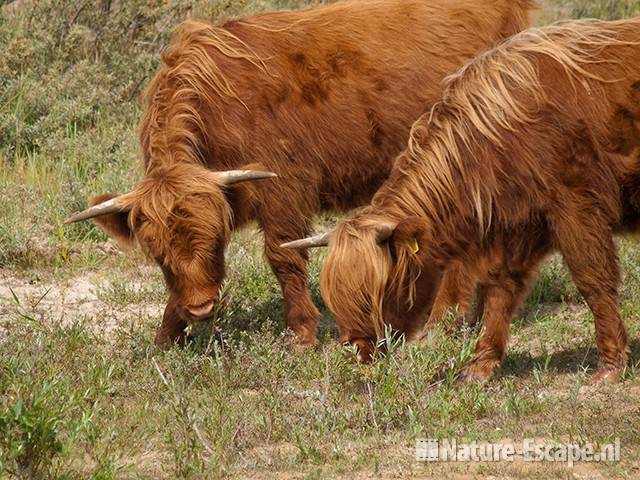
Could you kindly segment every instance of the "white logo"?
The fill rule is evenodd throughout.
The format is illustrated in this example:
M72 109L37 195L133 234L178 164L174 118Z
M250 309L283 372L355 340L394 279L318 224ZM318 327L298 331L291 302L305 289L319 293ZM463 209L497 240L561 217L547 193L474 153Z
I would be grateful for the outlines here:
M620 462L621 448L619 438L615 438L614 443L599 445L592 443L585 443L581 445L573 443L569 444L553 443L532 439L525 439L520 443L506 441L499 443L478 442L464 443L458 443L456 439L416 439L415 457L417 461L426 462L487 462L512 461L516 458L520 458L525 461L544 462L562 462L571 466L577 462Z

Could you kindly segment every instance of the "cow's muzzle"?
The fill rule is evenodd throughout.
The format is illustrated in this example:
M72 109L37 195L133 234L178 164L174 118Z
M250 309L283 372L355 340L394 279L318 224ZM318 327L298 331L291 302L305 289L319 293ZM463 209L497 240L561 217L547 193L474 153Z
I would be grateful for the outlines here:
M214 299L201 305L195 306L186 306L185 309L193 321L199 321L204 320L210 318L213 313L215 303Z

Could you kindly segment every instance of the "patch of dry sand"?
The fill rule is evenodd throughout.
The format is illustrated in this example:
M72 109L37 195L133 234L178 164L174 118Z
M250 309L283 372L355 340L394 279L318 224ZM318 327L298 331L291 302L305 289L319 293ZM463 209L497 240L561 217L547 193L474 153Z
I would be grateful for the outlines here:
M48 324L67 325L83 319L94 333L109 334L119 328L128 328L136 319L154 317L159 321L165 304L148 301L122 305L107 301L98 294L109 289L111 281L102 274L95 272L86 273L64 280L51 279L45 281L19 277L7 270L0 270L0 339L13 322L26 321L44 322ZM143 288L142 282L127 282L128 289L135 291Z

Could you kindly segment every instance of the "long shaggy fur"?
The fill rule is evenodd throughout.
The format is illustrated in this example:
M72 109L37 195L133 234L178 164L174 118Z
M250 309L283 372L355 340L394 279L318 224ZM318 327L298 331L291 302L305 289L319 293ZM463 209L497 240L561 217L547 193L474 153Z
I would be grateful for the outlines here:
M383 301L387 286L386 282L393 268L393 262L387 250L380 251L377 245L377 235L374 229L375 219L366 218L363 222L341 222L332 233L331 248L332 255L328 257L321 278L321 293L331 311L339 318L352 318L351 330L367 332L373 328L377 337L381 338L384 332ZM333 283L334 278L323 273L338 270L350 273L341 277L342 281L338 284ZM343 300L349 297L349 301Z
M266 67L260 58L238 37L224 28L196 21L188 21L179 26L170 45L162 54L163 66L143 92L143 102L146 108L140 127L141 142L145 157L145 165L147 173L157 166L185 163L206 165L207 161L203 154L207 146L207 122L199 108L203 103L221 109L224 102L234 101L246 106L230 80L223 71L217 58L221 56L231 60L248 62L261 74L266 74Z
M575 94L574 82L581 82L583 87L599 91L604 83L619 80L614 78L604 79L591 69L595 64L601 67L620 61L612 56L600 55L605 47L629 45L634 43L618 39L618 31L607 29L600 21L587 21L580 24L564 22L545 28L530 29L515 36L498 47L479 56L447 79L442 102L434 105L427 122L417 121L412 128L408 148L409 158L413 160L412 181L398 198L408 203L402 208L415 214L436 217L445 209L454 215L460 201L453 178L457 173L467 187L478 222L482 229L487 230L491 224L492 201L491 183L482 178L471 176L465 163L472 159L462 157L462 153L477 147L479 142L489 142L494 148L503 149L502 131L517 132L520 125L539 121L537 113L543 108L550 108L553 101L547 94L540 83L537 68L538 58L542 55L555 62L564 70ZM429 198L427 202L414 203L417 198ZM424 149L422 145L428 136L428 148ZM484 160L477 157L476 162Z
M433 272L445 270L452 261L463 261L491 291L485 313L495 345L479 344L477 356L491 358L485 366L489 372L503 354L504 320L514 313L540 260L553 246L561 250L581 291L595 310L598 345L609 367L625 356L626 338L611 296L617 286L617 268L610 238L611 230L624 231L636 227L639 213L637 182L640 165L640 18L615 22L589 21L569 22L523 32L477 58L447 79L442 100L414 124L407 150L399 156L390 177L374 197L371 204L346 222L349 234L344 235L345 226L339 226L321 277L326 304L337 307L336 315L342 332L357 326L356 337L378 335L383 325L376 313L395 290L413 291L420 282L438 284ZM394 241L380 246L370 242L369 224L376 220L401 223L408 218L417 218L423 233L419 254L397 263L391 260L400 247ZM356 296L352 279L367 278L358 283L363 290ZM433 297L433 292L417 291L416 298L426 295ZM381 268L362 265L359 259L364 259Z
M392 284L398 287L391 289L395 294L395 300L405 303L411 309L415 293L415 281L421 270L414 253L409 249L401 249L394 256L388 247L381 248L377 240L375 225L388 219L372 215L341 221L332 232L330 244L330 253L321 272L320 281L321 293L327 306L338 319L349 319L348 327L343 329L341 337L367 338L371 337L372 329L378 339L383 338L385 329L384 302Z

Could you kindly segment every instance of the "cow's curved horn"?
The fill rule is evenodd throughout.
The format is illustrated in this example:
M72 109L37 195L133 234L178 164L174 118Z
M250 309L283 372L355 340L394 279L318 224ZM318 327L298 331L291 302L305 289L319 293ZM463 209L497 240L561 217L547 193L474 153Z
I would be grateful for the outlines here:
M64 224L69 224L96 217L116 213L128 212L131 208L123 205L121 200L123 195L118 196L88 208L69 217L64 222Z
M228 171L218 172L218 178L223 185L231 185L240 182L252 180L259 180L277 177L277 174L272 172L255 170L232 170Z
M280 247L284 248L297 249L302 249L318 247L323 247L328 246L329 240L332 232L328 231L314 236L301 239L281 244Z
M324 247L328 246L332 231L329 231L324 233L294 241L281 244L281 248L301 249L319 247ZM390 238L397 225L389 223L379 223L374 226L376 233L376 239L378 243L382 243Z
M389 239L392 235L397 225L398 224L384 223L376 224L374 228L376 232L376 238L378 243L381 243Z

